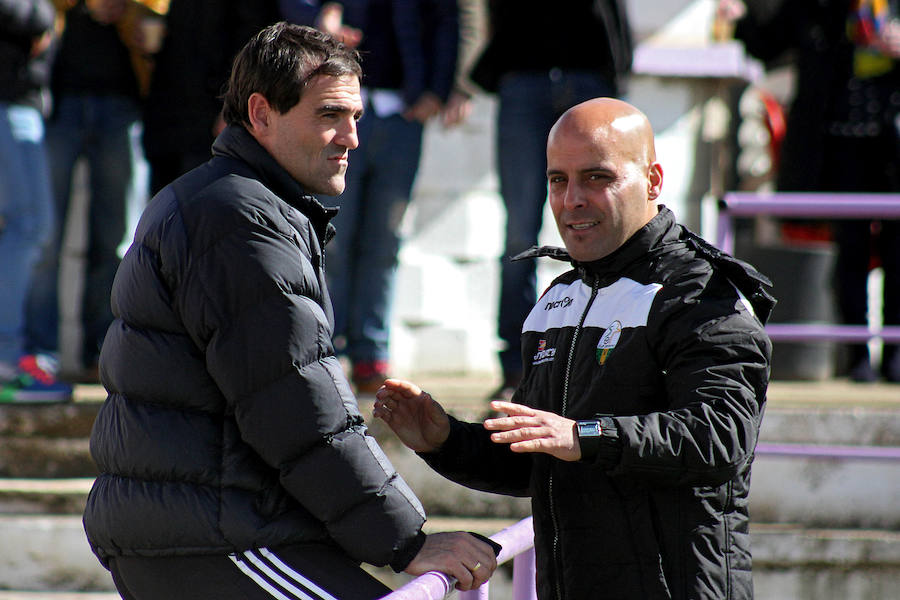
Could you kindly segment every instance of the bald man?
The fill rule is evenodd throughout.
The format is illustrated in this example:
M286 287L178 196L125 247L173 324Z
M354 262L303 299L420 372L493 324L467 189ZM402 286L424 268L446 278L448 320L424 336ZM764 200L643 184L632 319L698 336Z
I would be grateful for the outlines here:
M765 289L770 283L752 267L716 250L677 222L672 212L658 204L664 173L656 158L651 125L639 109L619 100L599 98L572 107L552 127L547 146L549 199L565 248L534 248L522 258L545 256L570 262L573 268L552 282L523 324L522 341L525 375L511 402L492 402L492 408L509 416L466 424L447 415L436 401L412 383L390 379L378 393L374 412L432 467L454 481L476 489L533 498L538 597L545 600L604 598L744 599L753 597L747 508L751 465L765 402L771 345L763 326L775 302Z

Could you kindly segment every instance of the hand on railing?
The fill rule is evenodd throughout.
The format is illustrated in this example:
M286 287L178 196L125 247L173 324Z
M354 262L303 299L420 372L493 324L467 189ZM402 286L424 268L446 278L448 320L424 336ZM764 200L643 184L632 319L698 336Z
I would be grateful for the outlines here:
M497 566L497 560L493 548L485 542L466 532L448 532L429 535L419 552L404 571L412 575L421 575L430 571L441 571L456 580L455 588L464 591L478 588L490 578Z

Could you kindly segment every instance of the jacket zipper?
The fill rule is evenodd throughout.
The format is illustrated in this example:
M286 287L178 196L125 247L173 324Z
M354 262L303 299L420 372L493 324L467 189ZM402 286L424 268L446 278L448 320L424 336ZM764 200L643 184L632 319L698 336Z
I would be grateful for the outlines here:
M569 382L578 339L587 315L598 293L599 287L599 279L594 279L591 286L591 296L580 318L578 325L574 331L567 358L562 399L561 416L566 416L569 390ZM556 595L557 600L564 600L561 579L562 571L560 564L558 548L559 544L559 532L558 519L553 496L553 474L551 470L548 485L548 495L551 520L553 531L553 543L552 547L553 563L557 571L555 579Z

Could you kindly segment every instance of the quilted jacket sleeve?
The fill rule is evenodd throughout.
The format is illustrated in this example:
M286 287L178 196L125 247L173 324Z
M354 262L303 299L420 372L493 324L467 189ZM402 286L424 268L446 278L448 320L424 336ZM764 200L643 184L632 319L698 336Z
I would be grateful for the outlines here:
M396 472L367 430L332 348L330 322L324 307L324 284L319 243L308 221L298 213L265 196L266 188L207 191L230 199L203 210L201 199L196 210L204 221L191 242L191 262L178 296L179 309L195 343L205 350L207 369L226 398L244 440L270 465L280 471L281 484L313 515L323 523L334 540L353 558L376 565L386 565L419 539L424 512L416 497Z

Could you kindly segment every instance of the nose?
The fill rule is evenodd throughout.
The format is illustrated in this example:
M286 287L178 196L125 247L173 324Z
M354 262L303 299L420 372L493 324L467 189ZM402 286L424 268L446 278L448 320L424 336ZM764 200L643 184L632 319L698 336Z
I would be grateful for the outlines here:
M569 210L576 209L582 207L586 204L582 191L576 182L571 182L566 187L565 193L563 199L563 203L566 209Z
M357 126L357 119L350 117L340 126L334 141L338 144L351 150L356 149L359 145Z

